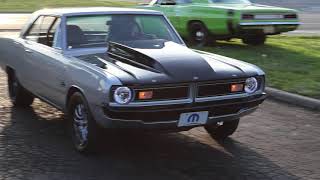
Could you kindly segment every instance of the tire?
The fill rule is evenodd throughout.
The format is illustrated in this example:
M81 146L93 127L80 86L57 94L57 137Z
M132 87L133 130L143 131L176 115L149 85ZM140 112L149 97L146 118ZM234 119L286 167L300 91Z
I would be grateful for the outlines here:
M23 87L19 82L14 72L15 71L10 70L7 75L8 75L8 93L11 101L14 106L21 107L28 107L32 104L34 100L34 96Z
M189 26L189 42L193 45L200 47L208 45L210 43L211 39L209 35L209 31L208 30L204 24L200 22L191 22Z
M246 36L242 38L242 42L248 45L251 45L256 46L265 44L266 40L266 35L253 35L249 36Z
M224 140L234 133L238 127L239 121L239 119L235 119L237 120L228 121L223 123L223 125L219 125L217 122L217 124L205 126L206 131L209 133L212 138L219 141Z
M100 128L92 116L87 102L84 96L80 92L75 92L70 98L68 106L68 124L67 129L71 137L73 146L77 151L81 153L86 154L92 153L97 151L100 133Z

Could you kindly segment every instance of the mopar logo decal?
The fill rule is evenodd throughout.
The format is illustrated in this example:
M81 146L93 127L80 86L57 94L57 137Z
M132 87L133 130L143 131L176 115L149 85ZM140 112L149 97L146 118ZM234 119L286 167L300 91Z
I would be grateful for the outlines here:
M191 121L191 123L196 122L198 122L200 118L201 117L197 114L193 114L191 115L190 115L187 121L190 123Z

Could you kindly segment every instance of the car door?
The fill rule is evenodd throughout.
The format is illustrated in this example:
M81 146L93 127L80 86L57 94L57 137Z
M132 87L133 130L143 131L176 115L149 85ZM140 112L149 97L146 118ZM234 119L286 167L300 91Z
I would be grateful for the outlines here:
M65 79L66 65L67 62L65 58L62 53L61 46L58 42L61 42L60 23L61 21L59 17L49 16L43 16L38 35L35 41L29 38L28 33L25 37L25 42L24 44L27 61L31 64L30 69L32 72L32 78L35 82L36 92L39 97L47 101L53 105L60 107L63 105L65 96L64 96L66 89Z
M179 31L177 32L182 33L185 35L187 29L187 25L190 20L194 20L193 19L192 17L193 13L192 11L194 7L192 7L192 0L176 0L176 4L173 10L174 18L172 18L172 23L173 21L175 28Z
M175 9L177 5L176 0L158 0L154 5L152 9L163 12L170 20L173 24L177 23L176 20L177 20L176 16Z
M32 53L30 49L27 47L32 46L33 42L37 42L38 40L39 35L40 31L40 27L44 16L40 16L35 19L35 20L29 27L28 29L21 37L14 40L15 50L15 52L21 57L17 59L18 63L15 68L16 68L18 79L23 86L27 89L34 94L38 94L39 87L39 83L37 82L36 78L38 75L38 70L37 72L38 66L33 59L33 58L30 54Z

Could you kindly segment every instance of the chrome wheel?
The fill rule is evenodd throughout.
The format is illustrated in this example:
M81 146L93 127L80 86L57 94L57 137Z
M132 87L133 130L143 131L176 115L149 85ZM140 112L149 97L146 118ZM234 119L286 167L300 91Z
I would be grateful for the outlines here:
M74 141L77 148L81 149L86 147L88 143L88 115L84 105L83 104L79 104L74 107L73 120Z
M197 31L195 34L197 42L198 41L203 41L204 40L205 34L203 31Z
M68 131L71 137L72 143L74 147L78 152L86 154L89 153L89 154L96 151L99 143L100 129L94 118L91 116L90 109L86 100L84 96L79 92L75 92L70 98L68 105L68 123L67 125Z

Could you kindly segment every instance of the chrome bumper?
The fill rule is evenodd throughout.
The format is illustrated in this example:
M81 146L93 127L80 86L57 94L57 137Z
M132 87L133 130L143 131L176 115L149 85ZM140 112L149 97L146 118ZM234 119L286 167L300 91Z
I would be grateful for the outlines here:
M276 25L292 25L297 26L302 24L299 22L243 22L238 24L241 26L261 26Z
M128 128L136 128L157 129L164 129L168 130L173 129L179 130L180 129L190 129L197 126L205 126L203 125L199 125L179 128L178 125L178 121L180 120L163 121L153 122L146 122L139 120L131 120L113 119L109 119L113 122L111 123L113 127ZM253 113L258 107L258 106L255 107L246 109L242 109L238 112L234 114L231 114L219 116L209 117L207 123L204 125L214 124L223 121L223 122L230 121L241 118L242 117L249 114Z

